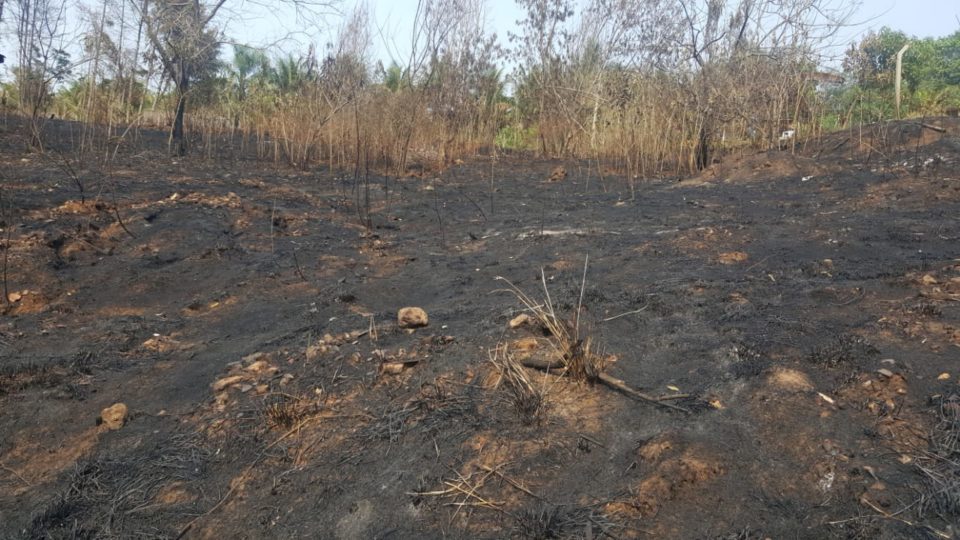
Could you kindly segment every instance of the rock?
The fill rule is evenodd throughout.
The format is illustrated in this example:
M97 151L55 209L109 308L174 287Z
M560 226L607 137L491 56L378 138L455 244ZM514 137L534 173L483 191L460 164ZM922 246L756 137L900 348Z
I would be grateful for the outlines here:
M234 375L232 376L224 377L214 382L211 386L212 390L217 393L245 379L240 375Z
M245 370L249 372L258 373L265 370L270 367L269 361L261 359L257 360L246 367Z
M123 403L117 403L102 410L99 419L99 423L111 430L118 430L123 427L128 417L128 407Z
M305 352L305 356L307 360L314 360L327 352L328 348L323 342L319 342L308 346Z
M380 369L382 374L393 374L393 375L402 373L406 366L406 364L399 362L390 362L381 364Z
M890 378L893 377L893 373L889 370L885 368L877 369L877 373L886 378Z
M12 292L8 294L8 299L10 303L15 303L22 299L22 294L19 292Z
M401 328L416 328L428 326L429 322L427 313L421 308L417 307L404 307L398 311L398 326Z
M945 381L950 379L951 375L945 372L940 374L937 378L938 381Z
M534 319L530 315L523 313L510 320L509 325L510 329L515 329L525 325L531 325L534 323Z
M533 337L527 337L516 340L512 343L511 348L514 351L527 352L531 352L539 348L540 345L538 340Z

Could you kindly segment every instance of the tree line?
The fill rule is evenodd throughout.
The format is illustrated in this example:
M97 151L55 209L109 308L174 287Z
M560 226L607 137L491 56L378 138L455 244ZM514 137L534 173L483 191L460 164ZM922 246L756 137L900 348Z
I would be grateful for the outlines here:
M79 39L67 38L66 0L0 0L0 25L15 35L17 55L11 58L13 80L2 83L5 108L32 120L31 144L43 146L41 123L50 114L106 128L106 138L126 137L147 125L166 128L172 154L234 151L304 167L319 163L402 174L415 163L443 165L480 151L526 150L543 155L598 160L638 177L687 174L708 166L722 153L776 146L786 129L810 140L829 130L893 117L892 57L908 40L912 45L904 58L905 114L940 114L960 105L960 34L919 40L887 28L868 35L848 48L841 65L832 66L828 57L839 32L849 24L858 4L839 0L516 0L523 14L516 32L498 37L485 26L485 0L417 0L407 52L385 65L374 57L374 23L363 4L342 15L330 1L283 0L288 9L333 21L338 29L323 46L284 56L249 46L225 31L225 13L241 17L226 0L93 0L81 8L85 27Z

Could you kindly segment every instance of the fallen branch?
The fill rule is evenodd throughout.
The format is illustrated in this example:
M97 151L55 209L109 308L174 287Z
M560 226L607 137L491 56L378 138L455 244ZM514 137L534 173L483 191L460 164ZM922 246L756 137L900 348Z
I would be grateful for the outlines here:
M922 123L918 123L918 125L922 128L929 129L936 132L941 133L945 133L946 129L942 127L930 124L920 122Z
M691 396L682 394L663 397L655 397L639 391L631 387L625 382L606 373L599 373L596 380L608 387L635 399L686 413L692 413L689 409L668 403L666 401ZM528 367L545 371L559 370L566 369L564 363L558 360L551 361L532 358L522 360L521 364Z

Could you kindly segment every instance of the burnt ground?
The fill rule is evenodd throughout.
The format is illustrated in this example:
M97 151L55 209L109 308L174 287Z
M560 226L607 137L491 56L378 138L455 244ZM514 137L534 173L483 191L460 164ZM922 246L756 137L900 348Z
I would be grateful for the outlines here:
M693 180L636 180L632 198L627 179L568 161L566 179L547 182L556 163L519 157L480 158L422 178L371 178L366 187L333 172L287 170L247 160L170 159L158 145L122 150L110 167L62 167L70 148L43 156L22 151L16 129L5 128L1 158L8 293L0 326L0 538L740 538L956 538L960 511L960 127L954 119L937 119L945 134L904 122L833 135L816 145L729 158ZM550 338L537 328L507 326L524 308L498 275L538 299L543 296L541 270L555 308L573 319L580 303L581 332L608 355L606 372L651 395L689 394L674 402L688 413L629 398L604 386L525 369L540 401L537 411L519 406L491 362L498 344L520 341L547 354ZM431 318L426 328L398 329L397 309L422 306ZM117 431L97 423L101 410L119 401L128 406L127 422ZM86 186L82 202L73 174Z

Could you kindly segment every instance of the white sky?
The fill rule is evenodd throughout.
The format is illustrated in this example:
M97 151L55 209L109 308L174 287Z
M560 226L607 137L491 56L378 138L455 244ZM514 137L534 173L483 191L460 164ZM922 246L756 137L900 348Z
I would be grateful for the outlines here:
M840 48L845 50L845 45L857 40L869 31L887 26L917 37L941 37L960 30L960 0L864 0L854 19L855 25L842 31L838 39ZM405 57L417 0L365 0L375 22L374 37L375 56L385 62L392 57ZM231 24L232 34L255 45L265 45L275 42L287 33L289 15L277 9L264 11L260 7L260 14ZM488 0L486 17L490 31L495 32L505 45L508 31L516 31L515 22L524 15L513 0ZM330 39L337 26L336 17L330 17L325 36L315 30L310 33L319 48ZM287 40L281 48L292 52L303 49L297 42L309 42L310 35L301 34L294 40ZM343 12L349 12L357 3L352 0L347 0L338 7Z
M266 47L275 54L304 52L308 43L314 43L322 55L326 43L332 40L341 21L339 15L333 14L312 25L305 24L279 0L241 0L229 3L236 11L223 13L220 19L226 26L228 36L240 43ZM856 26L844 30L839 37L836 54L840 56L848 43L858 39L870 30L887 26L917 37L941 37L960 30L960 0L864 0L855 17ZM391 58L403 59L407 55L410 31L418 0L360 0L366 2L373 20L373 56L387 64ZM489 29L501 38L501 44L507 44L507 33L516 29L515 22L523 16L514 0L487 0L486 18ZM7 55L8 63L0 67L0 81L12 79L9 69L16 51L11 32L11 2L7 2L3 24L0 28L0 51ZM68 30L75 36L84 26L75 4L68 12ZM344 0L337 6L341 13L351 12L357 0ZM95 6L98 0L68 0ZM224 47L224 54L230 56L229 47Z

